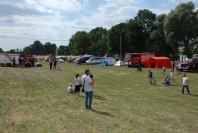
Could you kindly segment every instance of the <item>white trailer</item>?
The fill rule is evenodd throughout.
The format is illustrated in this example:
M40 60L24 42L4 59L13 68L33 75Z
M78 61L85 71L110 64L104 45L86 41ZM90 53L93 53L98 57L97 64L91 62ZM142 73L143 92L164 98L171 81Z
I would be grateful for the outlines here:
M1 66L10 66L11 65L12 67L13 61L13 60L15 57L16 65L19 65L18 58L19 60L19 54L14 54L0 53L0 62Z

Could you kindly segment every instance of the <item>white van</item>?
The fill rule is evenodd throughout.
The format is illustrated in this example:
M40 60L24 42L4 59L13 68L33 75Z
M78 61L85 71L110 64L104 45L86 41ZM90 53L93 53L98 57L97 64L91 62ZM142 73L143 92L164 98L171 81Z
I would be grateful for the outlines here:
M100 64L102 60L106 59L103 57L93 57L86 61L87 64Z

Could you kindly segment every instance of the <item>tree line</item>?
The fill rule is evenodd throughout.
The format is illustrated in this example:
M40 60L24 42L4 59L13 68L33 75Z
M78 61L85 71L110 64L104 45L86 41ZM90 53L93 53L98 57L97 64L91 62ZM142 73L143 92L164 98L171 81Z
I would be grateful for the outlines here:
M25 47L22 49L16 48L18 49L12 49L8 51L5 51L5 52L13 54L24 54L39 55L47 55L52 54L57 55L55 54L60 55L67 55L68 51L69 50L65 47L67 46L60 45L58 48L57 45L50 42L46 42L44 45L42 42L38 41L34 41L33 44L29 45L30 46ZM0 52L4 52L1 48L0 51Z

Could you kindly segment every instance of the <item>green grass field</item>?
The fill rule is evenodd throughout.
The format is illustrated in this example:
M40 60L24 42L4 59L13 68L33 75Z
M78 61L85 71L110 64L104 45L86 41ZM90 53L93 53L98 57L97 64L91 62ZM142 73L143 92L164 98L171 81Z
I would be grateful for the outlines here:
M69 64L65 64L61 66L62 71L52 71L48 70L48 64L44 63L44 67L40 68L6 68L0 67L0 132L5 133L9 133L13 132L20 133L26 132L35 133L73 133L71 132L80 133L155 133L198 133L198 74L188 74L190 81L190 87L192 95L181 95L181 84L182 74L175 74L175 78L178 83L174 86L167 87L160 85L163 79L162 70L153 70L155 76L157 80L157 85L150 86L147 80L147 71L145 68L142 72L138 72L134 69L123 67L110 67L92 66ZM74 94L67 94L66 91L68 84L73 82L74 76L77 73L83 74L83 73L86 68L90 68L91 72L95 75L96 82L94 92L93 107L96 111L90 111L85 109L84 104L84 94L80 97Z

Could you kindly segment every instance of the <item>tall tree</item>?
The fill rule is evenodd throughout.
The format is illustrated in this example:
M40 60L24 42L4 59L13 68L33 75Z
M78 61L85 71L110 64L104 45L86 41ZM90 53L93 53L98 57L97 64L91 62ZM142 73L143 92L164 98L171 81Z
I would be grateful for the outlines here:
M156 18L156 14L155 14L152 12L146 9L142 10L139 10L137 15L134 19L134 21L138 23L138 27L139 25L140 29L138 29L142 31L138 31L141 33L142 32L141 38L142 38L143 41L144 39L144 43L142 42L144 44L141 44L142 46L151 51L150 40L150 38L149 37L151 32L153 31L154 27L154 23Z
M128 52L143 52L147 51L146 42L146 37L143 32L142 27L138 22L137 20L132 19L128 21L127 26L127 32L128 48Z
M191 55L192 53L192 49L190 43L190 41L194 38L198 36L198 19L196 18L196 14L194 4L191 2L187 2L189 3L183 3L178 5L175 10L171 11L170 15L169 13L165 21L164 27L165 31L165 34L168 42L174 48L175 54L176 52L177 54L179 45L183 45L184 47L184 54Z
M101 27L96 27L98 28L93 29L89 32L89 36L92 42L92 47L91 45L90 49L91 54L97 55L104 56L107 51L107 30Z
M84 31L78 31L77 33L73 35L71 39L69 41L69 48L72 54L73 53L75 55L81 55L86 53L90 53L90 47L92 44L92 42L90 38L89 37L88 33Z
M46 42L43 47L44 47L44 53L45 55L52 54L56 54L56 50L57 48L56 44L53 44L49 42Z
M120 24L113 26L108 32L108 52L111 54L116 54L120 55L120 52L122 52L121 55L122 53L122 57L128 50L127 39L126 35L127 29L127 24L125 23L120 23Z
M45 45L44 45L39 41L34 41L33 44L32 44L28 46L23 49L23 53L35 55L45 55L52 54L56 54L56 44L53 44L49 42L45 43Z
M38 55L43 55L44 51L44 49L43 44L39 41L33 41L35 42L31 45L30 45L32 52L31 50L31 54Z
M69 49L69 47L67 46L60 45L57 49L57 54L60 55L69 55L70 54Z
M32 49L30 46L26 46L28 47L23 48L23 52L21 53L26 54L33 54Z
M173 52L172 47L170 47L167 43L164 31L164 28L163 28L166 17L166 15L164 14L157 16L155 23L155 29L151 32L150 36L151 42L150 47L151 45L151 50L157 55L162 55L171 56L169 55Z

